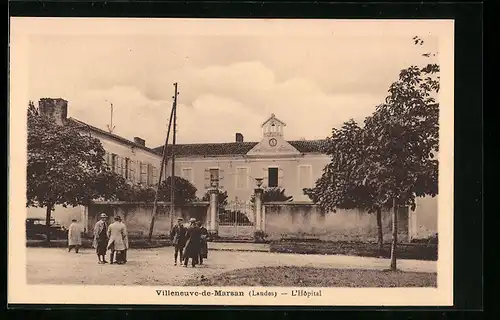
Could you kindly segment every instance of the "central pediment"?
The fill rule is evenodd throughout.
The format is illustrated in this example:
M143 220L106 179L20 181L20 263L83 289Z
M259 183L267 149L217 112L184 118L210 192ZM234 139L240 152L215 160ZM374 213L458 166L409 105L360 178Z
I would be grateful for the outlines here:
M299 151L280 136L273 136L269 137L265 137L247 153L247 156L254 157L272 157L287 156L302 155Z

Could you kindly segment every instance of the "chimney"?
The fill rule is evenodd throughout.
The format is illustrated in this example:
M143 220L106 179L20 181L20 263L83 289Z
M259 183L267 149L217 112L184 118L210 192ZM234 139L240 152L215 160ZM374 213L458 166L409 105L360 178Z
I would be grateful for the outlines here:
M236 142L244 142L244 138L242 134L240 133L236 133Z
M43 98L39 100L39 110L40 114L52 120L59 125L61 125L65 123L67 119L68 102L66 100L59 98Z
M134 142L139 145L144 146L145 146L145 140L139 137L134 137Z

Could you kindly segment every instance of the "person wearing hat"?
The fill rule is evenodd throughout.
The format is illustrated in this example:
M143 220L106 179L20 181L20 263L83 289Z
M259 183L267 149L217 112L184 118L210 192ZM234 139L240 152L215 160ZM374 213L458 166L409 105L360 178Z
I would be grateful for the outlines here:
M189 220L190 224L187 230L187 240L184 252L184 267L187 267L190 257L192 260L192 267L194 267L198 262L199 257L201 236L201 232L200 228L196 224L196 219L192 218Z
M204 227L201 221L197 221L197 224L200 229L200 245L199 260L199 264L202 265L203 263L203 259L207 259L208 257L208 238L209 234L208 230Z
M183 223L183 218L179 217L177 220L177 224L173 227L170 236L170 238L174 247L174 265L177 265L177 259L180 254L180 258L179 261L182 265L183 257L183 253L184 247L186 243L186 236L187 232L186 228Z
M95 224L94 231L94 236L93 245L95 249L96 247L96 251L98 258L98 263L103 264L108 263L105 258L106 253L107 249L108 239L107 231L108 227L107 220L107 216L105 213L101 213L99 221Z
M83 231L80 225L78 224L76 219L72 219L72 223L69 225L68 230L68 252L71 252L72 249L75 249L75 253L78 253L80 248L82 244L82 235Z
M124 223L121 222L121 216L114 216L114 222L108 227L107 234L109 239L107 245L107 249L111 250L110 255L110 264L113 264L115 262L118 264L125 264L124 255L124 251L128 249L128 237L126 228ZM116 261L115 258L115 252L116 254Z

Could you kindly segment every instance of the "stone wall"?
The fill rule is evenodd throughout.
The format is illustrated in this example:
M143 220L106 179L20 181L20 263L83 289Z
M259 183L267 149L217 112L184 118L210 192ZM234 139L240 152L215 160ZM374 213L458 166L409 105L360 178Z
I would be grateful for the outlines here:
M98 219L99 215L103 212L109 216L109 221L112 222L113 216L117 215L121 216L127 227L130 237L147 237L150 225L153 206L152 203L110 202L97 202L88 206L87 216L88 216L87 222L88 236L92 233L93 228ZM186 223L189 218L195 218L206 224L209 207L209 202L198 202L175 206L174 223L176 223L177 217L182 217ZM166 202L158 202L158 213L155 219L153 234L154 237L164 237L170 234L170 203Z
M355 210L336 210L336 212L322 212L318 206L310 203L290 202L272 202L264 204L264 230L268 235L268 240L277 240L281 238L285 235L288 237L299 236L308 236L317 238L327 241L377 241L377 229L376 214L370 214L366 212ZM400 241L408 241L408 214L407 210L400 210L399 215L398 228ZM384 237L388 242L392 237L392 221L390 212L382 212L382 221Z

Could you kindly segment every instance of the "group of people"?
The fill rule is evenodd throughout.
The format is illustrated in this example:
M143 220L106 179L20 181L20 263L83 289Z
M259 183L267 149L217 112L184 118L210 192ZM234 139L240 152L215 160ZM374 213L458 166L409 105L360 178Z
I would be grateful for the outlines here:
M177 261L186 268L191 258L191 267L203 264L204 260L208 258L208 230L203 226L201 221L197 221L194 217L189 220L189 226L185 227L183 218L177 218L177 224L172 228L170 236L174 249L174 264L177 265ZM129 247L127 229L120 216L115 216L112 224L108 225L108 216L104 213L102 213L94 228L93 246L96 250L99 264L125 264L127 261L127 251ZM70 252L74 249L77 254L82 244L82 231L75 218L68 229L68 251ZM106 253L110 250L109 263L106 259Z
M110 249L109 264L125 264L127 261L127 251L129 247L127 229L120 216L114 216L114 222L108 226L107 220L108 216L104 213L102 213L99 220L94 227L94 236L93 245L96 250L99 265L109 263L106 260L106 253Z
M194 267L198 264L202 265L204 260L208 258L208 231L202 224L202 222L192 218L189 221L190 225L185 228L183 218L178 218L177 225L174 226L171 232L171 239L174 246L174 265L177 265L178 258L181 265L187 268L190 258L191 260L191 266Z

